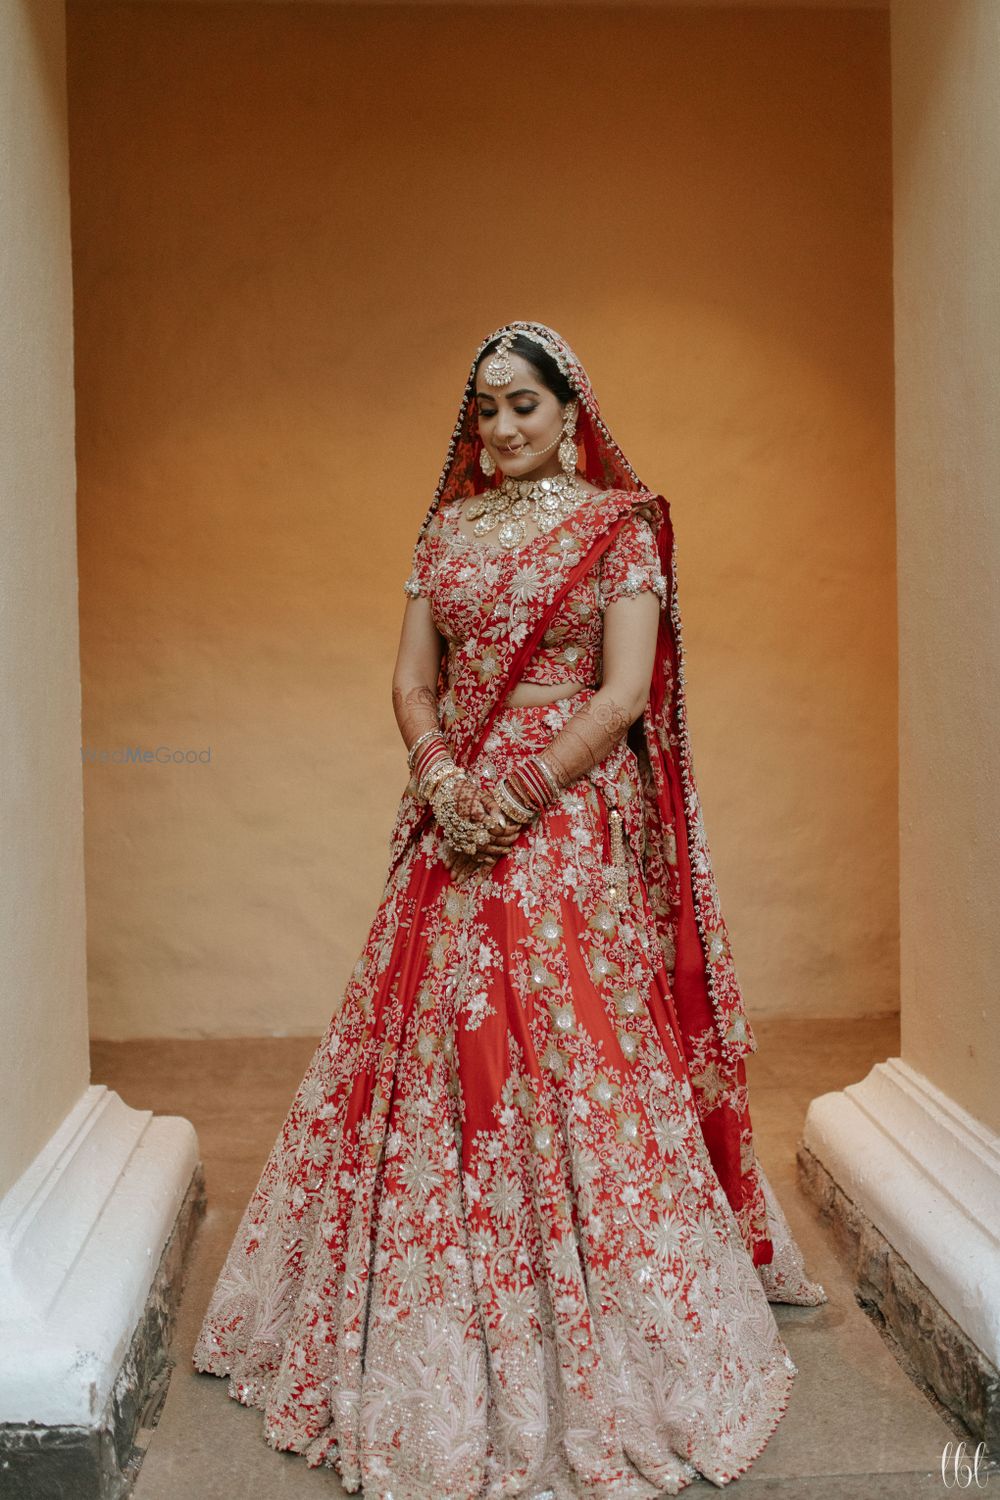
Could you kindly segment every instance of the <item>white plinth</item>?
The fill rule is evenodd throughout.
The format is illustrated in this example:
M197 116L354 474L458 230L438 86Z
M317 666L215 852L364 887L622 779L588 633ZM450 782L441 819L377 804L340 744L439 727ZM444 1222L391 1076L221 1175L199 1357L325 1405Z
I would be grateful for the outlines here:
M880 1231L983 1354L1000 1366L1000 1139L898 1057L875 1065L863 1081L811 1100L803 1129L804 1142L846 1195Z
M0 1203L0 1424L30 1422L45 1426L91 1426L100 1419L134 1332L144 1312L148 1293L198 1160L196 1133L188 1121L129 1109L115 1093L99 1086L90 1087L33 1163Z

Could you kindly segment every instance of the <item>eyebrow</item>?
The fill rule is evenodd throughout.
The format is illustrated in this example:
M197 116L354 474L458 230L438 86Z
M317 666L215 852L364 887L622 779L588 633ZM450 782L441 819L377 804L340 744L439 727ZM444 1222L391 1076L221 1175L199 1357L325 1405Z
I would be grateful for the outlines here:
M522 388L511 393L504 393L508 399L512 400L519 396L526 395L530 395L534 396L539 394L537 390L533 388ZM478 391L474 394L476 399L486 399L496 401L499 397L489 392L482 392Z

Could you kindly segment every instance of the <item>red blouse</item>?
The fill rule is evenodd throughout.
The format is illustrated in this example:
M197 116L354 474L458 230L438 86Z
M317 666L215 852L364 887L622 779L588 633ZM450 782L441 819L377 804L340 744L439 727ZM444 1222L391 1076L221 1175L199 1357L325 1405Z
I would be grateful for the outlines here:
M667 607L667 583L660 566L652 528L641 516L630 516L594 568L567 593L520 681L552 685L574 681L597 687L602 679L603 611L616 599L646 591L656 592L662 609ZM494 596L508 552L497 545L470 541L457 529L460 502L440 506L419 544L413 570L403 586L409 597L428 597L435 625L448 643L449 655L460 648L478 626L482 600ZM548 589L561 568L561 557L546 550L537 536L515 552L505 592L510 600L509 615L516 620L518 603Z

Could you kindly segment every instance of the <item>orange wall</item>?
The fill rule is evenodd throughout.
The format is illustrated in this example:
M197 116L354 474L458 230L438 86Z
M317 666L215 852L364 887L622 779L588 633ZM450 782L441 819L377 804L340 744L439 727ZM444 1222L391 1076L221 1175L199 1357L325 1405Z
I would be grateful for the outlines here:
M694 753L720 889L751 1014L851 1015L895 1009L898 983L889 63L887 14L861 11L737 11L71 3L68 14L85 745L94 752L126 744L212 749L208 765L88 765L85 778L91 1003L98 1036L317 1032L337 1005L382 890L390 825L407 772L390 705L390 682L412 543L438 474L470 354L481 335L509 317L537 317L563 330L588 364L610 425L646 481L670 497L677 533Z

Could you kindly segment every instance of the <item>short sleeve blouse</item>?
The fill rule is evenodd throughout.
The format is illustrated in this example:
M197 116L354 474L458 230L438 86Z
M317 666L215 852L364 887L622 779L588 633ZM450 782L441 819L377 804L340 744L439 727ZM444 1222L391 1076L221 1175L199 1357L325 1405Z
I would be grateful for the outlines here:
M579 681L597 685L603 670L603 613L613 601L648 591L656 593L662 610L667 604L667 581L661 569L653 529L641 516L629 516L594 568L565 594L533 656L525 666L521 681L545 684ZM412 571L403 586L409 597L427 596L438 628L456 650L477 627L484 590L491 588L497 561L488 548L462 543L449 527L444 535L436 515L415 548ZM511 608L516 614L518 590L543 588L547 567L558 565L534 548L511 576Z
M648 522L641 516L633 515L626 520L617 536L601 557L599 565L599 603L602 612L617 599L647 591L656 592L662 609L667 603L667 582L661 568L653 530Z
M421 596L430 597L432 590L433 565L432 548L426 533L419 540L415 549L411 571L404 583L403 587L408 596L415 598Z

